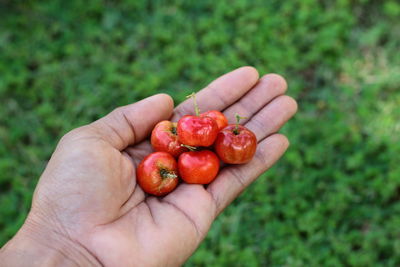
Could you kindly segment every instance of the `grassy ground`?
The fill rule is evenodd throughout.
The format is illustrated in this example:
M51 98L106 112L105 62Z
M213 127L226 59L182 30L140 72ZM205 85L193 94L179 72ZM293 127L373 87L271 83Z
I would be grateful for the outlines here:
M19 1L3 0L0 6L0 245L12 236L23 222L29 207L33 189L57 141L66 131L100 117L117 106L130 103L158 92L169 92L178 103L189 92L200 89L215 77L242 65L254 65L261 73L276 72L285 76L289 84L289 94L299 100L299 114L282 131L288 135L292 145L282 161L251 186L215 223L205 241L186 266L400 266L400 52L400 4L394 0L338 0L266 1L256 0L186 1L180 0L158 1L89 1L69 0Z

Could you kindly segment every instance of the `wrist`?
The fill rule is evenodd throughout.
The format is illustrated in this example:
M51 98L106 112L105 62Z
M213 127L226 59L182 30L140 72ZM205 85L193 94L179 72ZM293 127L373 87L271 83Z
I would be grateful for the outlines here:
M62 234L49 228L45 229L27 220L23 226L18 232L0 251L0 262L4 263L7 266L101 266L101 264L94 255L91 254L86 248Z

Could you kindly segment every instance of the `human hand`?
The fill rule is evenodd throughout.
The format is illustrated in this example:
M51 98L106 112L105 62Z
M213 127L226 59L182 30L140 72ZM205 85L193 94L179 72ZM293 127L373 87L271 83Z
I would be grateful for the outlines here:
M158 266L177 266L183 264L204 238L216 216L251 183L279 159L289 145L285 136L276 133L285 122L296 113L297 105L292 98L283 95L286 90L286 82L279 75L269 74L259 79L257 71L250 67L243 67L222 76L196 95L201 110L221 109L232 124L236 113L249 118L241 122L256 134L259 143L254 159L247 164L235 166L224 166L216 179L208 187L182 183L172 193L162 198L147 196L136 183L135 168L144 156L152 152L150 144L146 138L156 123L165 119L175 120L186 114L194 114L191 100L185 101L173 110L173 101L168 95L161 94L150 97L134 104L118 108L106 116L88 125L75 129L64 136L59 143L38 183L34 196L31 210L23 226L14 238L1 249L0 261L17 266L29 261L30 265L51 265Z

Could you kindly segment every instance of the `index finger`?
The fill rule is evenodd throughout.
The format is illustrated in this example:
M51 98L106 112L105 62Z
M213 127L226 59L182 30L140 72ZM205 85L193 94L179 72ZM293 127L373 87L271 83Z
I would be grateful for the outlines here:
M201 111L214 110L222 110L234 103L253 87L258 82L259 75L256 69L252 67L246 66L247 67L242 67L228 73L211 82L208 86L197 93L196 98ZM190 114L194 114L194 109L192 100L188 99L176 107L171 121L175 121L184 115Z

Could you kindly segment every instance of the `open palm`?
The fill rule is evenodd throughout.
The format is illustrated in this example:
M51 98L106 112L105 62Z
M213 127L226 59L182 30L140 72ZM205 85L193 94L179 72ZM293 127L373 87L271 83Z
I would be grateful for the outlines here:
M284 136L276 133L280 128L297 110L296 102L292 98L283 95L286 90L286 83L280 76L272 74L266 75L260 79L256 70L250 67L243 67L222 76L197 94L198 105L202 111L215 109L222 111L233 124L235 112L248 118L242 122L256 134L259 144L254 158L249 164L234 166L223 166L216 180L206 187L199 185L180 184L173 192L163 198L147 196L136 183L135 168L144 156L152 152L149 142L145 140L156 123L164 119L178 120L182 115L194 113L191 101L185 101L174 109L172 99L164 94L155 95L134 104L118 108L106 116L91 124L74 130L62 138L38 184L34 197L31 211L25 224L39 233L49 231L48 240L63 242L68 249L65 254L71 253L71 262L110 266L175 266L183 264L195 250L203 239L217 215L254 180L274 163L286 150L288 142Z

